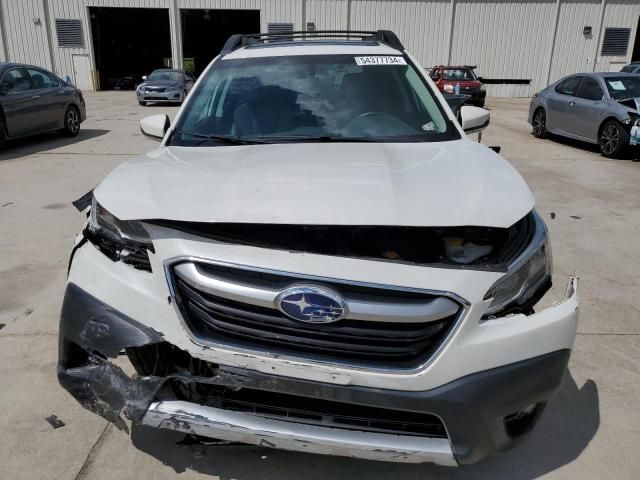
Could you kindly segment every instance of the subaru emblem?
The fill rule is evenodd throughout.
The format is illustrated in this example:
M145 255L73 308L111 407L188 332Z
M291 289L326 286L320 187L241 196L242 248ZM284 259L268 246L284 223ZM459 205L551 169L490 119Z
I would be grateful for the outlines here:
M311 286L296 286L285 290L278 295L275 302L278 309L288 317L298 321L310 323L329 323L338 321L346 317L348 313L347 305L344 299L338 294L330 290L324 288Z

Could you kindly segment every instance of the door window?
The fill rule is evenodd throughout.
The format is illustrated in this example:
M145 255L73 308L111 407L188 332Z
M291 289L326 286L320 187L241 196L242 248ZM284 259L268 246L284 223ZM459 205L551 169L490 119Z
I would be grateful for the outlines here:
M578 76L574 76L564 80L558 84L555 88L556 92L567 95L575 95L579 85L582 77Z
M579 87L577 91L577 96L584 99L597 101L602 99L603 95L603 91L598 82L595 78L589 77L585 77Z
M0 84L0 93L5 94L9 94L27 91L32 89L29 78L24 70L20 69L11 69L5 73Z
M42 89L51 88L55 86L50 76L46 72L34 69L27 69L32 81L33 87L35 89Z

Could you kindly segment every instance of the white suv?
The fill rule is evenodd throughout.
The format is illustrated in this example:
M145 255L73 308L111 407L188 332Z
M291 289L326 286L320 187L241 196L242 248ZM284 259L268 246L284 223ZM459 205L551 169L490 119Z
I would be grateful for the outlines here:
M466 137L465 128L483 128L489 113L471 106L460 109L462 127L432 82L391 31L232 36L198 81L172 124L164 114L141 121L142 132L162 139L159 149L119 166L92 192L89 219L73 250L61 319L59 381L84 406L124 428L124 415L133 423L276 448L400 462L470 463L509 447L530 430L561 381L574 340L578 315L577 279L571 277L564 300L534 314L533 306L551 286L551 257L545 224L535 211L532 193L515 169L492 150ZM138 374L128 375L113 359L124 351Z

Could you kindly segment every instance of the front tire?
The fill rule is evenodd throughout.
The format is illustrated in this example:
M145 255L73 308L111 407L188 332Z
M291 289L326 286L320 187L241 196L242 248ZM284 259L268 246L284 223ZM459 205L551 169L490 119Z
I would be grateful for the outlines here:
M533 133L536 138L546 138L548 134L547 132L546 111L542 108L538 108L535 112L533 116L532 123Z
M146 106L147 104L147 102L143 101L138 101L139 105L142 106Z
M623 152L629 144L629 134L623 126L617 120L611 120L604 124L600 132L599 139L599 145L602 156L609 158L618 158Z
M80 128L81 119L79 110L75 106L71 105L66 109L63 122L64 125L62 131L63 135L70 137L74 137L78 135Z

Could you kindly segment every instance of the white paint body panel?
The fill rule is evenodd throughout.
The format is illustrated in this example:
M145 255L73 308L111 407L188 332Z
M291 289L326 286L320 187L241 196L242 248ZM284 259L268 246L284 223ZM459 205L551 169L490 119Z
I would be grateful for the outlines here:
M120 219L165 219L200 222L274 223L283 224L443 226L469 225L509 227L533 209L533 196L522 178L511 165L488 148L466 139L449 142L381 144L377 143L289 144L211 147L164 147L122 165L114 170L95 190L97 201Z

